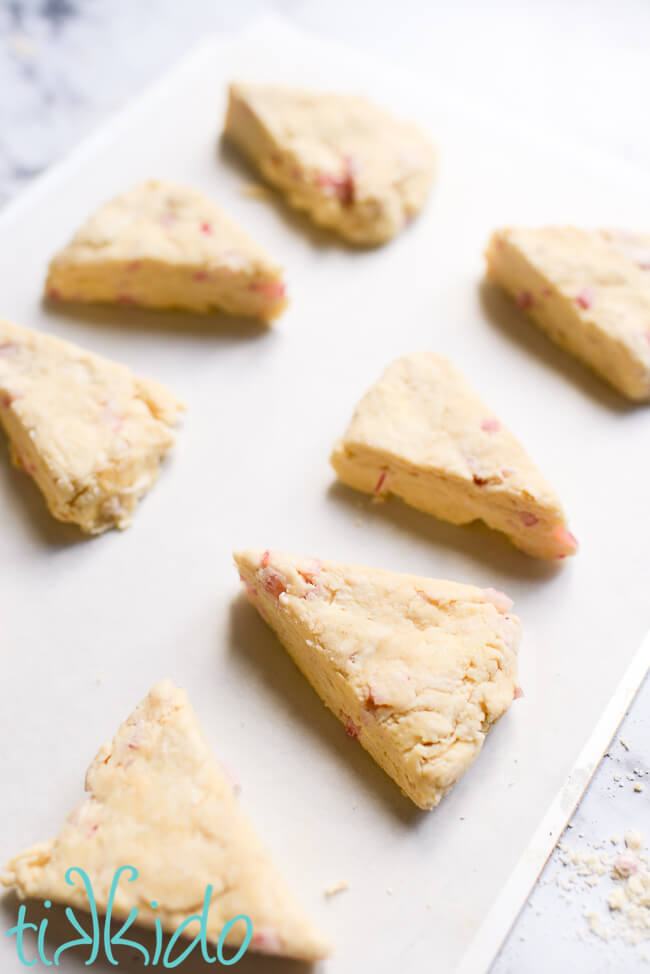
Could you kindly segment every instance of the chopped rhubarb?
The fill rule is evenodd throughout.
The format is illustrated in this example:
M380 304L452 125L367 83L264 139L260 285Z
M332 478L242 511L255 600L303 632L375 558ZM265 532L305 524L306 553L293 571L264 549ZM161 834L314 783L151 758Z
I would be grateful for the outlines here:
M489 433L497 432L501 429L501 425L498 419L494 418L486 418L481 424L481 429L486 432L491 432Z
M553 531L553 538L561 544L573 551L577 550L578 544L577 540L575 537L567 528L562 525L556 525Z
M319 173L317 177L317 181L320 186L326 188L331 188L340 201L345 206L350 205L354 202L355 194L355 181L354 177L355 169L352 159L348 156L344 157L343 170L343 174Z
M540 520L531 512L527 511L523 511L519 512L519 516L523 524L527 527L532 527L536 525Z
M576 297L576 303L583 309L588 309L592 306L595 297L593 289L585 286Z
M250 942L252 948L270 954L278 954L282 951L282 946L276 933L270 927L262 927L255 931Z
M285 297L286 291L286 285L280 281L253 281L250 286L250 290L257 292L271 298L281 298Z
M518 307L524 310L531 308L534 304L533 294L527 290L522 290L517 294L516 301Z
M277 600L286 590L286 578L274 569L270 567L267 567L262 570L262 583L265 591L274 596Z
M302 576L304 580L313 585L314 580L321 570L322 566L320 559L310 559L302 568L298 569L298 573Z
M381 473L379 478L374 488L374 494L378 494L381 490L385 482L387 475L387 471L383 470Z
M356 739L360 736L362 729L361 725L356 725L353 721L351 717L348 717L345 722L345 731L348 736L354 739Z

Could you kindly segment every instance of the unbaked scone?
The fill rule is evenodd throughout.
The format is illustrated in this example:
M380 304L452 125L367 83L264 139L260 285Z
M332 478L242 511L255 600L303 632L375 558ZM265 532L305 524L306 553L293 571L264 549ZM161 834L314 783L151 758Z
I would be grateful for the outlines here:
M98 534L112 527L126 528L138 501L146 494L158 476L160 463L174 442L173 428L184 406L166 387L156 381L136 376L128 367L89 352L69 342L0 320L0 419L8 435L13 463L31 475L44 495L49 510L58 520L77 523L85 533Z
M521 309L558 344L584 362L625 396L635 401L650 401L650 236L619 231L585 230L572 227L550 227L538 229L506 228L494 232L486 252L488 274L513 296Z
M307 212L316 223L333 229L351 242L368 245L380 244L395 236L422 208L430 190L434 172L434 150L425 135L412 124L397 119L364 98L335 94L316 93L273 85L251 84L231 84L224 132L252 161L268 182L280 189L293 207Z
M506 711L516 694L516 657L520 634L519 620L510 613L512 602L501 592L451 582L302 557L274 551L243 550L233 556L250 599L327 706L416 805L424 809L435 807L476 758L491 726Z
M73 866L84 870L91 881L98 911L105 914L115 871L126 864L136 868L139 876L129 883L127 875L118 886L111 915L124 920L137 907L138 923L152 928L157 917L165 932L174 932L183 921L202 910L207 885L213 885L207 923L208 941L216 943L225 924L243 913L253 922L251 949L311 961L327 955L329 943L312 924L284 882L235 799L231 785L209 749L185 692L166 679L157 684L119 729L113 741L102 746L87 772L85 786L88 796L69 817L56 839L38 844L10 860L0 878L5 886L13 887L21 898L47 899L80 908L88 905L82 882L70 886L65 880L66 871ZM238 948L247 932L242 920L232 927L224 943ZM190 927L187 936L194 937L197 929Z
M163 181L148 181L118 196L97 211L77 232L71 241L50 263L45 294L53 300L134 304L154 308L172 308L202 313L218 309L236 315L252 316L267 321L277 317L288 304L282 271L260 247L211 200L198 190Z
M481 400L451 361L431 353L417 353L395 360L361 400L346 432L333 451L331 461L341 481L378 498L394 493L413 507L457 525L478 519L506 534L515 545L532 556L553 559L576 553L577 541L568 530L559 499L512 434Z

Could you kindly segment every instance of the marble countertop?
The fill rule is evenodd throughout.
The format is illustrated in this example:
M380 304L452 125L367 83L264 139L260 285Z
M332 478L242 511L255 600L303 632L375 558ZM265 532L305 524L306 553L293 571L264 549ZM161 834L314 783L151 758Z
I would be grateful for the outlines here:
M365 48L485 103L500 101L515 117L558 131L650 170L650 132L640 95L650 89L647 40L650 35L650 5L644 0L573 0L531 0L520 4L499 0L487 4L479 0L407 0L399 5L381 0L359 0L354 5L340 0L278 0L265 4L249 0L228 3L217 0L93 0L0 0L0 204L5 202L117 108L167 68L208 31L241 28L257 14L271 9L304 27ZM622 845L610 842L632 828L650 833L650 683L647 679L591 784L560 846L554 853L492 969L494 974L546 974L552 968L590 973L649 970L650 938L637 945L606 935L613 923L606 903L612 882L607 872L588 881L570 879L576 871L571 854L610 855Z

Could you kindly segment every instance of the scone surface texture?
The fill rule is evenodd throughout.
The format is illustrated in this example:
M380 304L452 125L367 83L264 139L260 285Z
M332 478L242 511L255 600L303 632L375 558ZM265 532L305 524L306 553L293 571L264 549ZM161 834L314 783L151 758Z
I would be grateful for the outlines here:
M510 541L532 556L548 559L561 558L575 553L578 544L568 529L559 499L519 443L499 418L485 405L458 369L448 360L432 353L415 353L394 361L362 398L342 439L336 445L330 460L339 478L350 486L380 498L392 493L417 509L457 525L480 519L491 527L506 534Z
M1 881L23 897L46 899L83 908L87 902L83 885L67 885L64 874L72 865L83 869L92 881L98 912L105 912L115 871L127 863L138 870L137 880L119 882L112 914L124 920L135 906L140 924L152 927L157 917L165 932L174 932L187 917L202 911L207 885L213 886L207 925L208 941L217 943L224 925L242 913L250 917L254 930L250 949L311 961L327 955L329 944L313 925L286 886L238 804L226 775L211 754L185 692L166 679L157 684L119 729L113 740L102 747L86 773L87 797L70 816L56 839L31 847L7 864ZM225 942L232 947L240 946L247 930L242 920L232 926ZM199 927L189 927L187 936L193 939Z
M384 243L401 231L422 208L429 193L434 173L434 151L427 137L414 125L397 119L365 98L347 95L311 92L274 85L231 84L225 128L225 135L246 154L268 182L280 190L291 206L307 212L316 223L334 230L345 239L359 245L374 245Z
M235 561L249 598L327 706L412 801L422 809L434 808L476 759L491 725L508 710L516 691L516 658L520 635L519 621L510 611L512 603L502 592L462 584L271 551L246 549L235 553Z

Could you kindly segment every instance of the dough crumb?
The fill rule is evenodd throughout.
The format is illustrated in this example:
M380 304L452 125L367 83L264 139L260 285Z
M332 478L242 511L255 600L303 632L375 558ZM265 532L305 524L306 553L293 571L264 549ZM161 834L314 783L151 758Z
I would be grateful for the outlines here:
M324 891L324 895L329 898L339 893L349 890L349 883L345 880L341 879L327 886Z
M643 841L643 837L641 833L634 829L630 829L625 832L624 840L627 848L636 849L641 848Z

